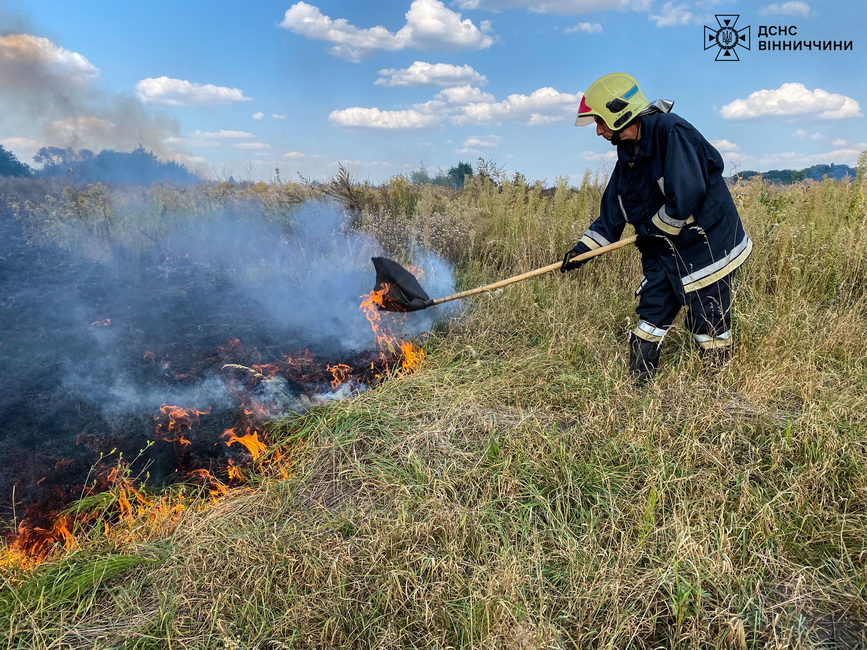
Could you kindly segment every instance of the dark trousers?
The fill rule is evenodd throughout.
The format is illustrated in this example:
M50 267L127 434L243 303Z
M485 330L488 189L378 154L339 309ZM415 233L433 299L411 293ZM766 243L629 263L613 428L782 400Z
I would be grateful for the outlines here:
M703 349L725 348L731 345L731 290L734 272L706 287L684 294L682 287L675 287L663 271L652 264L645 264L645 277L637 293L639 300L637 311L640 320L634 332L639 338L649 341L660 342L683 306L687 307L686 327L693 335L698 346Z

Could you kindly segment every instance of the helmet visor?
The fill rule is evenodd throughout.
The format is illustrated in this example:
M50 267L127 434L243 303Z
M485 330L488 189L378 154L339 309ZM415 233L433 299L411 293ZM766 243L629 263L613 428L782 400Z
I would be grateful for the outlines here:
M594 123L594 116L597 114L587 105L585 96L582 97L579 107L575 126L585 126Z

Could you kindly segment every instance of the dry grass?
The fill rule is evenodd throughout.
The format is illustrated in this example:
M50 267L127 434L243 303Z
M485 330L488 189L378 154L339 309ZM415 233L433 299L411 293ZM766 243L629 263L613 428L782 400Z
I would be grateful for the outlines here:
M639 272L634 251L618 251L565 278L557 274L515 285L499 295L484 294L430 337L421 369L275 429L306 444L287 480L263 479L257 488L183 517L159 542L110 547L94 538L82 563L110 554L150 560L120 579L83 581L71 598L58 568L13 585L8 578L0 594L8 648L628 648L854 648L867 646L867 354L867 186L829 182L780 189L754 182L734 189L757 248L739 281L735 306L738 343L733 360L720 370L706 369L677 325L666 342L658 381L642 390L632 385L625 370L625 344ZM600 189L590 178L578 192L562 186L551 198L524 184L478 181L456 195L418 189L413 213L400 216L423 241L425 232L461 232L434 245L457 262L466 286L549 263L572 244L591 217ZM374 232L393 215L373 211L360 215L359 226ZM45 575L54 576L52 590L37 589ZM393 247L407 246L395 227Z

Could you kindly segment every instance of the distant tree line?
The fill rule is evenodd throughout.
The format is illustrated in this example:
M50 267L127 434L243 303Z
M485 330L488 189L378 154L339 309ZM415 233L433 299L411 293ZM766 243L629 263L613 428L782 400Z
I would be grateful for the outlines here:
M410 182L415 185L424 185L429 184L457 189L463 188L466 176L473 176L473 168L468 162L459 162L456 166L452 167L446 172L439 170L433 177L422 162L419 169L410 173L409 178Z
M781 170L771 170L766 172L750 171L738 172L735 177L739 180L748 180L757 176L768 182L787 185L807 180L822 180L826 177L835 180L841 180L846 177L855 178L857 170L844 164L835 164L819 164L800 170L785 169Z
M160 182L176 184L194 184L202 179L181 164L171 161L162 161L151 151L147 151L140 145L131 152L122 152L106 149L96 153L88 149L77 150L50 146L39 149L33 159L39 167L35 168L19 161L15 155L0 145L0 176L6 176L46 178L64 176L84 183L107 182L141 184L148 185ZM855 178L857 170L846 164L816 164L801 170L784 169L761 172L751 170L739 172L735 175L735 180L748 180L757 176L768 182L786 185L808 180ZM459 189L463 187L466 178L474 174L473 166L466 162L460 162L446 171L439 170L432 174L422 162L419 169L409 174L409 181L416 185L428 184ZM479 174L485 173L489 163L480 159Z
M8 151L0 145L0 176L25 177L33 175L33 171L28 165L21 163L13 153Z
M85 183L107 182L149 185L160 182L176 184L191 184L201 181L199 177L178 163L171 161L162 161L151 151L147 151L140 145L132 151L126 152L105 149L97 153L87 149L77 150L50 146L39 149L33 159L39 167L35 169L19 161L16 156L0 145L0 176L19 176L45 178L62 176Z

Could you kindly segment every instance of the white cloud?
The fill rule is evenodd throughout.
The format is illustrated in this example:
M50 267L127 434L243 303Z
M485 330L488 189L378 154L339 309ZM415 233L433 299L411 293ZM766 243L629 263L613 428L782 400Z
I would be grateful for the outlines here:
M617 150L613 147L612 150L603 153L599 153L590 151L585 151L581 153L582 158L589 161L611 163L616 162L617 158Z
M450 109L449 105L443 101L435 99L424 103L413 104L410 109L426 115L434 115L439 116L440 119L446 116Z
M602 33L603 31L602 25L598 23L581 22L576 25L565 29L565 33L569 34L581 32L589 34Z
M188 81L163 76L156 78L149 78L139 81L136 86L136 94L142 102L167 106L201 106L229 104L240 101L251 101L252 98L246 97L241 89L217 86L210 84L199 84Z
M796 160L802 155L792 151L788 152L768 153L757 156L745 155L744 160L756 163L759 167L763 166L767 167L771 165L786 165L790 168L804 165L797 165Z
M839 147L843 147L847 145L848 141L844 139L838 139L840 138L832 140L832 145L839 148Z
M726 139L720 140L715 140L710 143L719 151L727 153L731 153L740 151L740 147L737 145Z
M196 156L180 153L172 153L165 156L168 159L183 165L192 166L198 166L207 164L207 159L200 156Z
M806 136L808 132L804 129L801 128L797 129L792 133L792 137L797 138L802 138Z
M665 27L687 25L695 22L699 19L691 12L688 4L675 4L672 2L667 2L662 5L660 14L650 14L649 19L655 23L657 27Z
M185 145L189 147L204 148L216 148L221 147L223 143L235 140L255 138L254 134L242 131L232 130L223 130L212 132L207 132L198 130L183 138L167 138L163 141L168 144L176 144Z
M185 147L208 148L217 148L221 146L221 142L217 140L205 138L197 139L194 137L183 137L171 136L163 139L163 143L167 145L176 145Z
M490 30L490 24L484 20L478 28L470 19L461 19L461 15L450 10L440 0L414 0L405 15L406 24L394 34L381 25L366 29L356 27L343 18L333 19L321 13L318 7L302 2L293 5L286 11L280 26L293 32L312 39L328 41L334 44L328 51L333 55L357 62L369 57L378 51L397 51L405 49L454 51L465 49L484 49L493 44L493 38L486 33Z
M282 159L288 159L286 160L295 159L308 158L308 156L300 152L291 151L293 152L287 152L282 155Z
M547 115L543 113L532 113L529 120L527 121L527 125L534 126L552 124L563 122L565 118L561 115Z
M272 113L271 116L274 119L278 120L282 120L286 119L286 115L282 114Z
M243 140L256 137L256 136L245 131L232 131L225 129L221 131L195 131L182 138L178 137L172 137L164 138L163 141L166 144L201 148L202 147L214 148L223 146L223 142L229 142L233 140Z
M220 139L243 139L256 137L253 134L248 132L233 130L222 130L215 132L204 132L197 129L192 135L199 138Z
M260 121L264 118L265 114L262 112L257 112L251 115L251 116L253 120Z
M409 110L385 111L375 108L352 107L345 109L332 111L329 115L329 120L340 127L352 129L399 131L409 131L435 128L440 126L442 120L439 116L413 109Z
M234 148L246 150L265 150L272 149L272 146L261 142L245 142L243 143L237 143L231 146L235 147Z
M406 110L382 110L378 108L355 107L332 111L328 119L337 126L352 129L391 131L419 131L439 128L446 119L455 124L499 124L505 122L520 122L532 126L562 122L572 118L580 96L560 92L550 87L538 89L530 95L513 94L498 103L493 96L469 85L453 88L447 88L436 95L435 99L421 104L416 104ZM495 146L493 136L489 136L486 145L477 142L473 146Z
M809 4L801 1L790 1L779 4L774 3L764 7L759 11L760 15L776 15L797 16L806 17L810 15L811 11Z
M484 136L471 136L466 139L463 144L464 147L481 148L493 148L498 147L502 139L500 136L490 135L486 135Z
M461 107L461 113L450 118L454 124L518 122L534 125L565 121L576 108L580 100L579 96L560 92L550 87L535 90L530 96L519 94L509 95L507 99L500 102L484 102L472 103Z
M8 82L7 75L22 70L26 73L32 65L41 72L48 72L68 83L77 84L85 84L98 77L99 71L84 56L57 46L48 39L27 34L8 34L0 37L0 83Z
M433 86L446 87L466 85L483 85L487 84L487 78L477 72L470 65L457 66L449 64L433 64L419 61L415 61L408 69L384 69L377 71L381 78L374 81L375 85L388 87L403 86Z
M554 13L564 15L571 15L610 10L625 11L625 10L646 11L650 8L653 0L544 0L540 2L536 0L457 0L457 6L462 9L471 10L482 9L491 10L514 9L523 8L536 13Z
M859 148L840 148L829 152L809 155L804 157L805 166L810 166L816 164L846 164L853 167L856 166L863 149Z
M459 86L461 87L448 88L438 93L434 98L450 104L459 105L464 105L472 103L479 103L492 102L496 99L493 95L483 92L477 88L469 86Z
M785 152L765 154L758 156L745 156L744 165L753 168L765 169L778 168L802 169L817 164L846 164L850 166L855 166L863 149L856 147L845 147L821 153L807 155L795 152Z
M11 137L0 140L0 144L8 151L14 154L20 162L29 164L29 163L40 148L48 146L48 143L40 140L20 137Z
M780 88L771 90L765 89L753 92L745 99L738 99L722 107L720 112L724 119L745 120L782 117L803 117L823 119L841 119L863 117L859 103L851 97L828 92L822 89L810 90L800 83L784 83Z
M825 137L823 134L816 132L811 135L810 138L813 141L820 141L825 139Z

